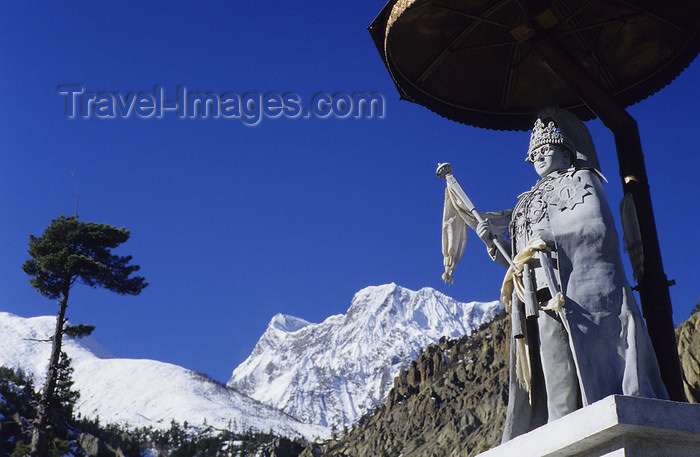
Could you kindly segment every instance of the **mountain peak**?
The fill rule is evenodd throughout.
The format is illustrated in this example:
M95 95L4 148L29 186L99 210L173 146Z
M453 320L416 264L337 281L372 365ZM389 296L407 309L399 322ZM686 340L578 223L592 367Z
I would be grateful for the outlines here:
M312 324L305 320L294 316L278 313L273 317L268 325L268 328L273 328L281 331L287 333L293 333L299 330Z
M261 402L275 407L307 423L328 426L350 425L364 413L384 402L394 379L401 369L406 368L422 348L440 340L441 336L457 337L469 334L483 323L492 319L502 308L497 301L486 303L461 303L430 288L424 288L417 292L392 283L363 288L355 294L346 315L333 315L317 325L283 314L275 315L249 357L234 370L228 386L240 391Z
M391 283L382 285L365 287L356 293L351 301L351 305L347 313L348 319L356 319L358 315L371 314L375 314L386 308L394 307L397 302L402 303L401 296L410 291L394 283Z
M396 291L408 290L392 282L387 284L372 286L368 286L360 290L355 294L355 298L367 296L387 295L392 293Z

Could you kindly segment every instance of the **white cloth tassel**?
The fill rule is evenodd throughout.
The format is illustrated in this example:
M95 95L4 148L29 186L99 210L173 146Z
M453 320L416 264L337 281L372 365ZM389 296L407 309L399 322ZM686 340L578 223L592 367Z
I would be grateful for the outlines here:
M446 187L442 228L442 249L444 260L444 271L442 278L445 282L453 283L452 275L464 252L467 238L467 227L476 228L478 222L468 210L459 197L451 188ZM508 230L508 222L512 211L507 210L498 212L480 213L484 218L489 220L492 231L500 236Z
M442 250L444 258L444 271L442 278L445 282L453 283L452 274L463 254L465 248L467 235L467 227L454 205L450 194L449 187L446 191L443 215L442 234Z
M515 339L516 345L516 352L517 356L516 363L516 376L519 383L530 395L530 404L531 402L531 375L529 353L528 346L525 338Z
M554 297L549 300L546 306L540 308L544 310L549 310L559 312L563 311L564 303L565 305L565 300L564 295L559 291Z

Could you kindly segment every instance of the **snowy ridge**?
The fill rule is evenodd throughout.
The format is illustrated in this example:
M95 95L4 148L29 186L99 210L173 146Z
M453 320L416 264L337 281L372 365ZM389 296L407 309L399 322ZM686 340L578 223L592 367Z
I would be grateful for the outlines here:
M323 427L307 425L274 408L262 404L238 392L210 380L206 376L178 366L153 360L116 358L92 338L88 337L81 340L64 338L63 350L72 358L74 389L81 391L76 412L89 419L99 416L101 423L115 423L130 427L152 426L156 428L169 428L171 420L197 425L207 424L220 429L229 428L243 432L249 428L266 432L272 430L278 434L292 437L303 436L309 439L329 436L329 431ZM37 386L42 386L45 376L51 344L37 340L47 339L54 333L55 317L48 316L25 318L0 311L0 364L21 370L33 377Z
M471 333L483 323L491 320L502 308L497 301L486 303L460 303L430 288L412 291L393 284L365 288L356 294L346 315L334 315L317 325L290 316L275 315L248 358L235 369L228 385L263 403L276 407L307 423L339 427L351 424L367 411L384 402L398 372L409 365L422 348L444 336L455 338Z
M292 333L312 324L302 319L288 315L280 314L276 314L272 319L268 327L274 328L283 332Z

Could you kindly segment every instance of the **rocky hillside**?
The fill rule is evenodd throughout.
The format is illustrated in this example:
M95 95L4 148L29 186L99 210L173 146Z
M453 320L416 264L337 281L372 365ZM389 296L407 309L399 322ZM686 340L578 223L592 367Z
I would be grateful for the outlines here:
M453 340L444 339L427 347L407 370L403 370L396 379L386 404L378 408L373 415L363 416L355 428L338 441L331 441L322 446L311 446L301 455L305 457L332 456L422 456L472 456L499 443L507 403L508 381L508 349L509 319L502 313L470 337Z
M676 330L676 335L683 372L686 396L690 402L696 403L700 403L700 311L695 311L690 318L678 326Z
M407 370L403 370L396 379L386 404L360 419L357 426L340 439L311 445L302 453L302 457L348 457L381 456L423 457L432 456L471 457L499 444L506 412L508 389L508 357L510 320L503 312L495 320L472 335L455 340L443 340L426 348ZM696 312L676 329L679 351L683 368L688 400L697 404L700 399L700 312Z

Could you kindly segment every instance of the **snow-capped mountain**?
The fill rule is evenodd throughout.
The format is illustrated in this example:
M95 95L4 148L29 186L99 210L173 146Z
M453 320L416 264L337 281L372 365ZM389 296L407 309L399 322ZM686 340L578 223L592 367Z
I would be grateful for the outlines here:
M276 407L307 423L340 427L351 424L367 411L384 402L396 375L418 355L420 349L444 336L455 338L468 334L485 322L491 320L502 308L498 301L462 303L429 288L412 291L393 284L364 288L355 295L347 314L330 316L323 323L314 324L296 317L280 314L274 316L249 357L235 369L228 385L263 403Z
M101 423L115 423L131 427L152 426L156 428L169 428L171 420L192 425L207 424L217 428L229 428L242 432L250 428L266 432L273 429L278 435L303 436L309 439L329 436L329 431L323 427L307 425L272 407L264 405L238 392L210 380L206 376L178 366L153 360L116 358L92 338L88 337L81 340L64 338L63 349L72 360L74 388L80 392L76 412L87 418L99 417ZM25 318L0 311L0 365L22 370L33 377L37 386L42 386L45 377L51 344L44 341L53 334L56 318L49 316Z

